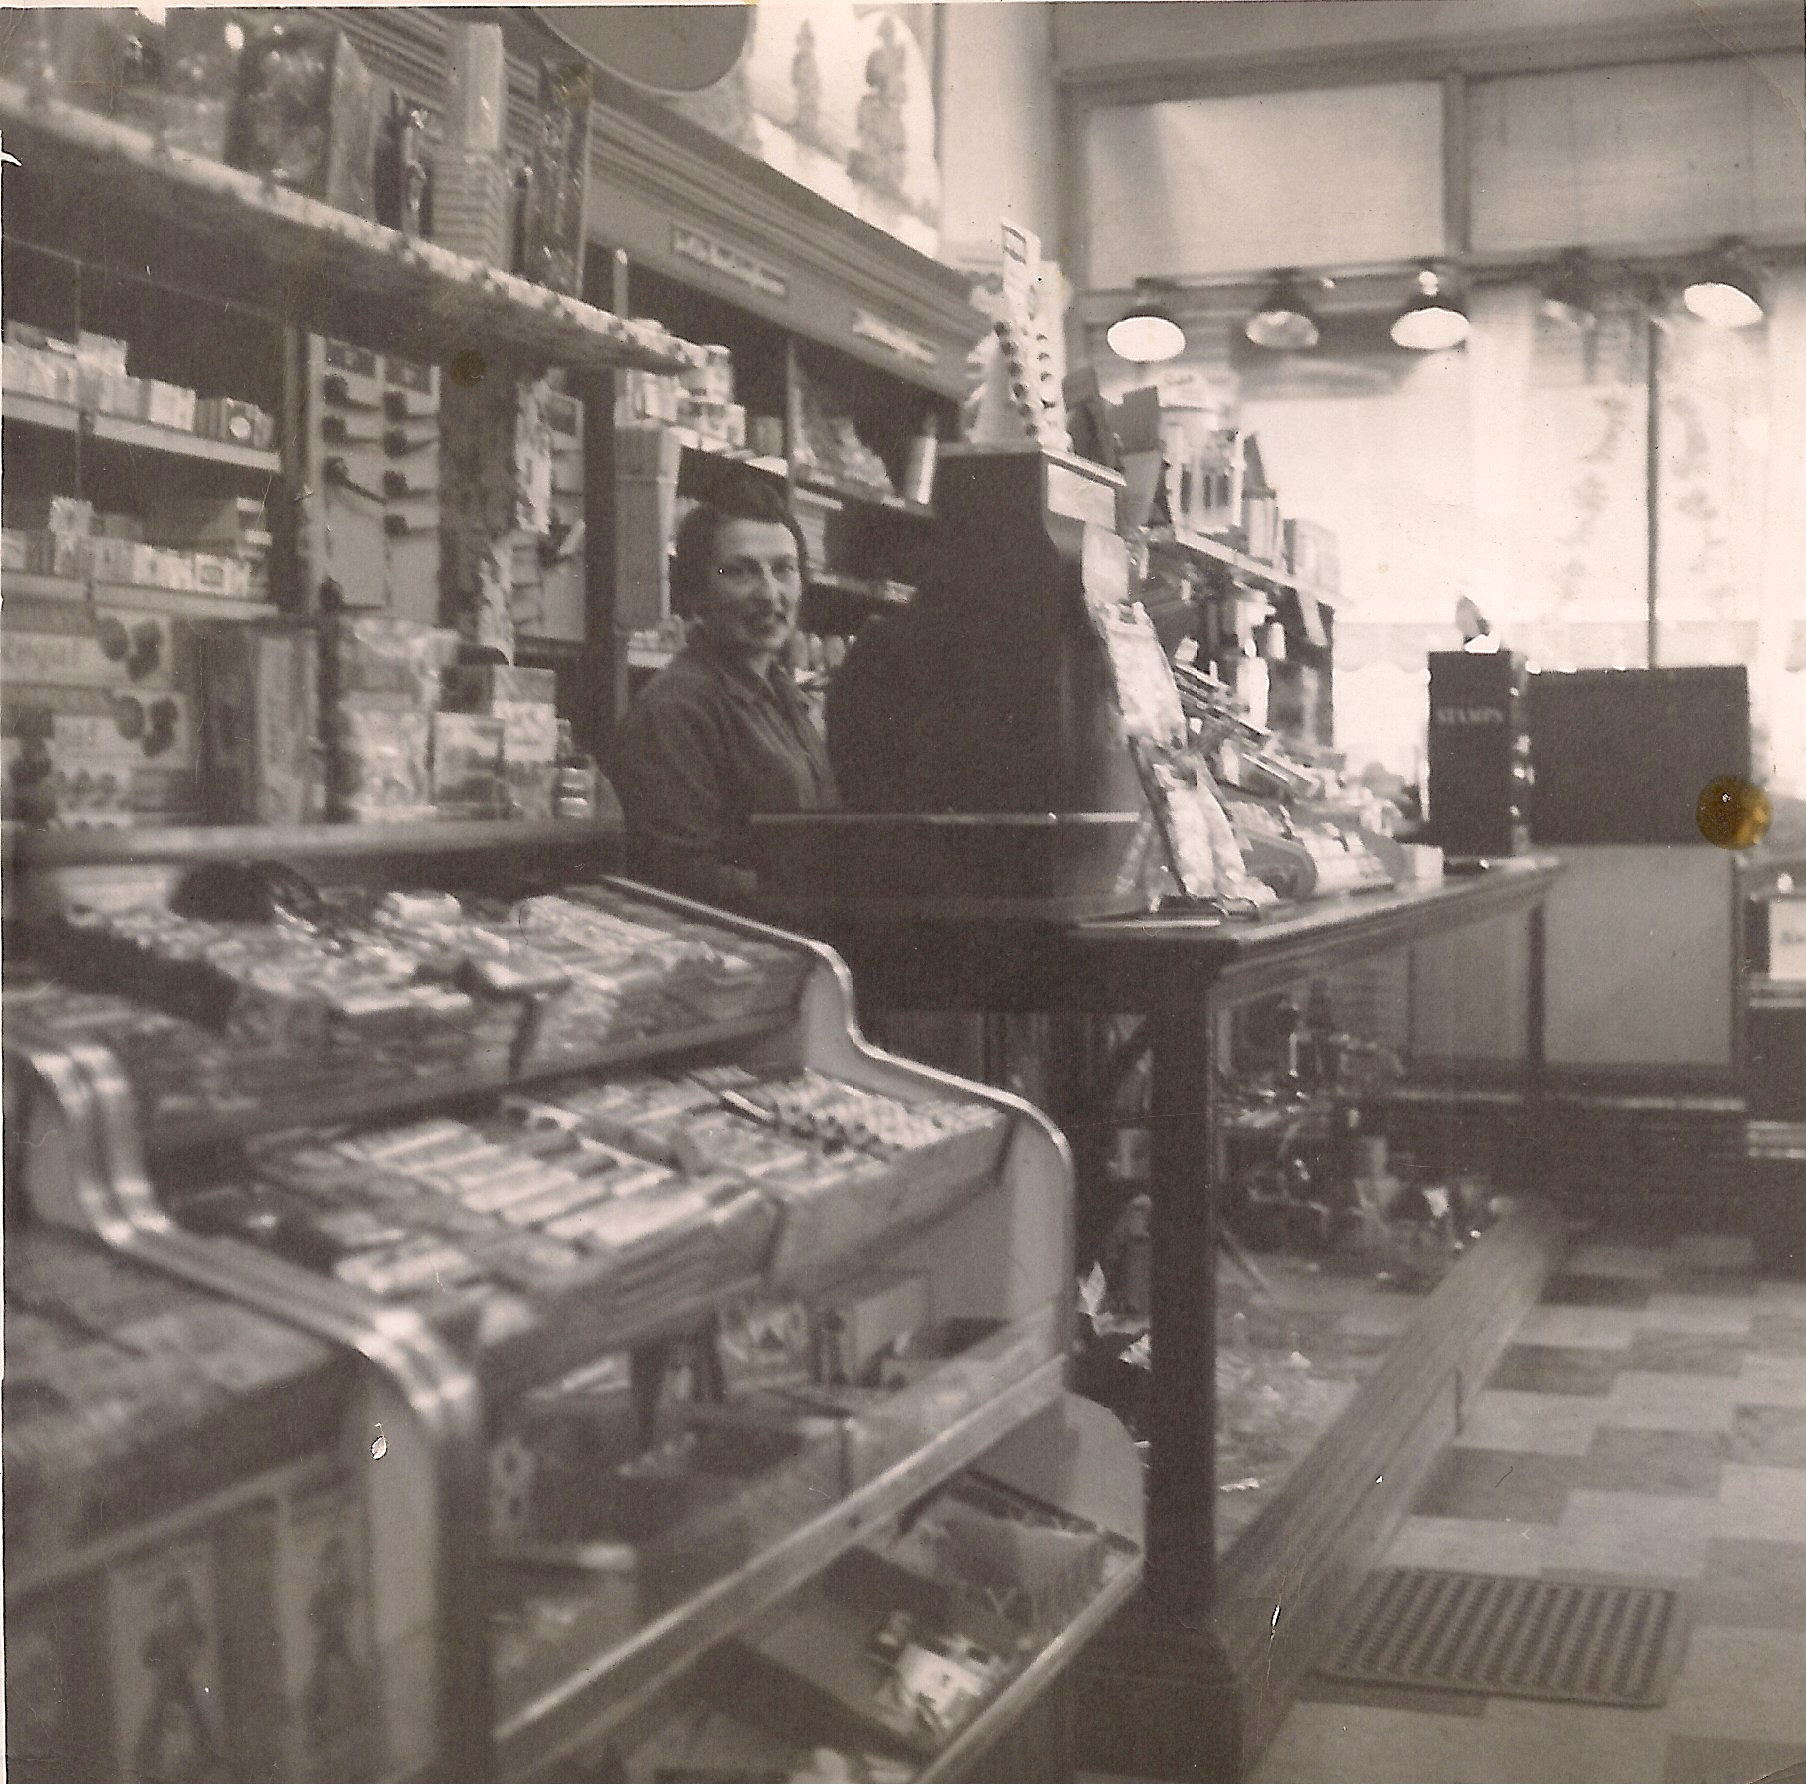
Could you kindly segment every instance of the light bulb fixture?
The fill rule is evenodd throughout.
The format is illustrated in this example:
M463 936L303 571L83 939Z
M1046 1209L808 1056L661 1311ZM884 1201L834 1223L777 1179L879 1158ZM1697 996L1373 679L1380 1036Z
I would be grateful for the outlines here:
M1469 332L1468 318L1458 299L1449 291L1447 281L1432 268L1424 267L1416 274L1412 296L1390 326L1390 335L1395 344L1412 350L1428 352L1450 349L1464 342Z
M1746 245L1732 237L1720 243L1694 272L1682 290L1682 303L1690 313L1713 326L1734 329L1748 328L1764 318L1759 275Z
M1592 263L1584 251L1574 250L1564 256L1556 269L1543 284L1541 306L1543 314L1553 321L1581 331L1592 328L1597 320L1596 292Z
M1153 296L1157 288L1153 281L1137 280L1137 296L1130 308L1107 329L1105 338L1110 349L1121 358L1137 363L1158 363L1173 359L1185 348L1185 334L1178 322Z
M1296 271L1282 270L1275 275L1274 281L1244 325L1244 334L1254 344L1273 351L1304 351L1318 346L1321 331L1318 318L1308 299L1305 282ZM1331 282L1325 278L1309 281L1327 289Z

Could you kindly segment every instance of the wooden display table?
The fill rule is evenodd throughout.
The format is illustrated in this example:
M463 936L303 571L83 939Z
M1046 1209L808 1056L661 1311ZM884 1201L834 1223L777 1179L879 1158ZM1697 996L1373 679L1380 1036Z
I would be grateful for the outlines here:
M1311 1464L1304 1503L1296 1493L1275 1553L1275 1518L1265 1513L1221 1569L1216 1547L1216 1283L1217 1189L1213 1173L1218 1038L1232 1006L1355 960L1502 917L1523 915L1529 930L1526 1092L1533 1097L1542 1071L1543 907L1561 867L1545 858L1519 858L1432 886L1332 897L1262 921L1162 915L1066 923L937 910L930 902L856 901L791 907L788 919L831 942L847 959L866 1010L1142 1014L1152 1042L1152 1385L1145 1594L1092 1655L1097 1690L1085 1716L1105 1769L1142 1776L1235 1777L1245 1772L1313 1658L1313 1636L1335 1615L1416 1490L1411 1468L1375 1467L1372 1445L1343 1445L1334 1467ZM1449 1282L1426 1306L1421 1326L1440 1329L1428 1373L1396 1355L1380 1378L1411 1414L1387 1439L1394 1455L1419 1451L1434 1407L1478 1378L1530 1300L1557 1240L1549 1223L1531 1212L1496 1229ZM1234 1563L1249 1544L1268 1550L1250 1578Z

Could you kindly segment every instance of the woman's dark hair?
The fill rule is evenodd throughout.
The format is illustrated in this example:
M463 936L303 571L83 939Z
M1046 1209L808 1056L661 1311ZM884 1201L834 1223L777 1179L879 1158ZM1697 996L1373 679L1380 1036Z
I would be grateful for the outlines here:
M747 520L785 525L794 540L803 583L807 584L809 573L808 555L803 532L778 489L751 479L726 487L697 502L677 527L670 569L670 592L673 611L685 618L693 617L700 609L714 560L716 538L721 527L732 520Z

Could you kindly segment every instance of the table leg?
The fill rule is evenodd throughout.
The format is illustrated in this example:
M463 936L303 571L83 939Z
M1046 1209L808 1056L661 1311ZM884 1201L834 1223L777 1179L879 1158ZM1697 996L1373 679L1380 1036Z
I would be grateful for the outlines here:
M1152 1028L1151 1390L1147 1576L1149 1593L1162 1610L1187 1624L1202 1618L1211 1606L1215 1581L1216 1439L1216 1225L1211 1155L1214 1126L1213 1015L1207 999L1185 1008L1157 1011L1149 1018Z

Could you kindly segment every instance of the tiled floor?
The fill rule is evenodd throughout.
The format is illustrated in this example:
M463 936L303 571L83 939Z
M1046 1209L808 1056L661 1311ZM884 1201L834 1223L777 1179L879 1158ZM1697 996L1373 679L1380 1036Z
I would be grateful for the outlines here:
M1696 1235L1663 1248L1600 1242L1577 1246L1527 1318L1393 1541L1388 1562L1534 1574L1578 1571L1683 1587L1690 1626L1683 1658L1662 1708L1627 1710L1309 1682L1253 1776L1256 1784L1751 1784L1806 1761L1806 1283L1758 1278L1745 1240Z

